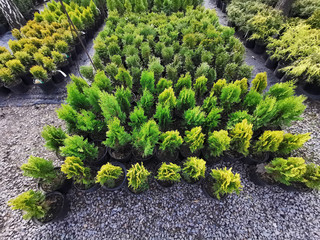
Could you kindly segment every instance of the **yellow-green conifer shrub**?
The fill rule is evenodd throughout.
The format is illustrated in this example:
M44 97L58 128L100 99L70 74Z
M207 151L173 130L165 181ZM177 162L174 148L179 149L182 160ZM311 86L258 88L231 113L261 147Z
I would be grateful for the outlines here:
M267 85L267 73L265 72L261 73L258 73L254 79L252 81L252 89L258 92L259 93L261 93L266 89Z
M248 123L247 119L245 119L241 122L236 124L234 128L230 131L231 144L231 148L232 150L244 155L246 157L249 153L250 141L252 137L253 133L252 128L252 124Z
M139 193L145 191L149 189L149 179L148 179L151 173L144 167L143 163L136 163L135 165L131 165L133 166L128 170L127 175L129 189L130 187L135 193Z
M96 183L98 183L102 186L105 186L109 188L115 188L116 186L117 181L124 175L123 169L121 167L110 164L112 163L108 163L104 165L103 165L98 172L96 178Z
M205 177L206 166L206 162L202 159L195 157L190 157L184 162L182 170L182 175L185 180L190 183L195 182Z

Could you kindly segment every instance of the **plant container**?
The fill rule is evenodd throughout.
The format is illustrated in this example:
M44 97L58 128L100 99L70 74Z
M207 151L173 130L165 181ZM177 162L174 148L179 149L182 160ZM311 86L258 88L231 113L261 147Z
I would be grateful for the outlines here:
M199 150L193 153L192 153L187 145L183 144L182 144L180 148L180 153L183 159L185 159L189 157L199 157L201 153L201 151Z
M34 84L32 74L30 72L26 72L28 73L25 73L19 76L26 85L32 85Z
M318 85L314 83L310 83L304 82L302 85L302 89L309 94L316 95L320 95L320 85Z
M242 157L242 162L249 165L254 165L262 163L268 162L270 156L269 152L266 152L261 155L249 155L243 158Z
M17 94L21 94L26 93L29 89L29 87L19 78L17 82L15 84L11 85L5 85L5 87L9 89L13 92Z
M282 183L279 184L279 187L288 192L311 192L312 190L302 183L297 182L293 182L291 185L287 185Z
M8 29L7 28L6 24L0 23L0 36L6 33Z
M127 187L127 192L133 195L140 195L147 192L148 190L149 192L150 185L150 181L148 178L148 182L149 188L143 191L140 191L136 192L132 190L129 186L128 181L125 182L127 182L126 187L127 185L126 189Z
M88 162L88 166L89 165L94 168L100 168L102 165L106 164L109 159L108 152L108 148L102 144L102 141L94 141L94 145L98 147L99 151L97 159L94 161Z
M52 78L53 82L56 84L58 84L64 81L67 76L64 72L60 70L57 70L53 73Z
M248 38L245 40L245 46L250 49L253 49L255 46L255 40L252 40Z
M172 186L176 183L169 181L165 181L159 180L155 178L157 184L162 187L167 188L173 187ZM162 164L162 162L158 164L155 168L155 173L157 176L158 171ZM170 162L171 161L166 162L169 164Z
M77 37L77 41L75 47L76 53L78 54L82 53L84 49L83 48L81 43L79 39ZM86 40L86 39L84 35L83 35L80 37L82 42L85 47L87 43Z
M202 183L200 182L202 182L204 178L202 177L201 176L198 180L192 179L188 180L183 172L181 172L181 174L182 180L188 184L194 185L198 185Z
M7 88L2 84L0 82L0 97L4 97L8 96L11 91L9 91L11 90Z
M144 162L151 161L156 154L156 148L154 148L153 153L153 154L149 156L144 158L145 157L140 156L142 155L140 154L134 149L132 151L133 157L136 162Z
M285 67L286 67L286 64L282 62L279 62L274 72L275 76L279 79L281 79L285 74L286 73L280 70Z
M84 193L91 193L96 191L100 188L100 184L95 184L97 183L92 184L92 186L90 186L90 187L86 189L84 186L85 185L81 185L79 184L75 183L73 184L76 190Z
M50 205L53 205L48 212L44 219L38 220L40 219L32 218L33 222L38 225L41 225L52 222L56 222L64 219L70 209L70 204L68 200L62 193L58 192L52 192L46 194L45 200L49 201Z
M130 148L128 148L125 155L121 154L118 153L113 150L114 149L108 148L108 152L110 156L111 160L116 161L123 163L125 163L129 162L132 158L132 149Z
M121 189L124 185L126 181L126 177L127 173L126 167L121 163L117 162L111 162L112 165L121 167L123 171L123 176L119 179L116 181L116 186L113 188L108 188L107 186L103 185L101 186L104 190L109 191L113 191Z
M239 161L243 159L244 157L245 156L239 153L235 152L228 151L230 152L226 152L225 155L226 162L227 161L231 162L238 161Z
M270 57L271 56L269 56L265 63L265 65L268 69L272 69L273 70L277 67L278 63L278 61L274 59L273 61Z
M202 156L207 163L207 164L211 165L217 163L221 161L221 159L222 159L226 158L224 156L216 157L211 156L209 152L208 147L206 147L201 150L201 152Z
M212 186L214 185L215 181L216 180L212 178L211 175L208 175L203 181L201 185L201 187L205 196L211 199L216 199L214 200L222 201L226 199L227 197L227 195L220 196L220 199L217 198L214 194L212 190Z
M56 87L52 79L53 78L49 78L48 80L44 82L40 81L39 82L39 83L34 83L38 86L44 91L42 92L48 93L54 90ZM35 81L37 82L37 80Z
M266 164L262 163L255 166L253 166L253 165L249 167L249 178L254 184L259 186L274 185L278 185L278 183L274 181L271 177L268 177L268 175L265 169L265 165Z
M176 151L173 155L169 152L163 151L159 149L158 149L156 153L156 155L157 159L161 162L174 162L178 161L179 155L179 151Z
M253 49L253 52L257 54L263 54L266 50L266 44L260 41L255 41L255 45Z
M70 68L72 64L72 59L73 58L69 57L62 63L58 65L60 66L58 67L65 75L66 78L66 74L70 73L71 69Z
M47 193L50 192L55 192L55 191L59 192L63 194L67 194L72 185L72 179L67 179L64 173L61 172L61 168L59 167L54 167L55 171L59 172L60 176L63 177L56 187L57 188L51 188L45 184L42 179L39 179L38 182L38 189L42 191Z

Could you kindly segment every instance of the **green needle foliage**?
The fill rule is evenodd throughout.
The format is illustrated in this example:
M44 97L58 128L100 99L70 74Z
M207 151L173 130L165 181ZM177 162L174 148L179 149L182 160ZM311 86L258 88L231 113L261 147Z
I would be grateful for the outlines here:
M275 116L276 106L276 99L273 97L271 97L267 96L264 100L260 101L260 102L253 113L253 122L254 130L256 130L264 126L267 126L274 117Z
M305 161L303 158L295 157L289 157L288 159L278 158L273 159L269 164L265 166L265 168L268 174L273 177L274 180L278 182L282 183L286 185L291 185L291 183L296 182L300 182L303 180L303 176L306 172L306 166Z
M124 174L124 173L121 167L110 164L112 163L107 163L101 167L100 171L98 171L96 178L96 183L100 183L101 186L105 186L109 188L115 188L117 180L119 180Z
M233 82L241 88L241 96L245 95L248 91L248 79L246 78L241 79L243 80L237 80Z
M66 102L72 107L76 110L83 109L89 109L90 105L89 101L88 100L83 93L84 92L79 91L78 87L77 86L74 82L67 84L67 95Z
M161 142L160 143L159 149L163 151L169 152L172 155L174 155L179 149L183 142L183 140L181 136L180 135L179 131L175 130L176 131L168 131L164 133L161 134L160 139Z
M149 181L148 179L151 173L143 166L143 163L139 164L139 163L134 164L136 165L132 165L132 167L128 170L127 175L128 182L128 186L133 189L134 192L141 192L145 191L149 189Z
M56 151L58 152L60 147L63 146L65 138L67 137L67 134L63 131L61 127L55 128L57 127L53 126L48 125L44 127L42 133L41 131L41 135L45 140L46 142L45 147L49 149L50 150Z
M286 98L291 97L293 96L295 92L294 90L296 87L293 82L289 82L278 83L270 87L269 91L267 93L268 96L270 96L274 97L278 100L282 100Z
M206 119L206 114L203 112L202 112L200 107L198 106L184 112L184 121L187 128L191 128L199 126L201 126L205 123Z
M214 131L211 133L209 133L208 142L208 147L210 154L210 156L214 157L218 157L222 155L224 151L225 151L229 150L230 146L231 139L228 135L228 132L224 130L219 130L221 131Z
M163 93L162 92L166 89L168 89L172 87L172 83L173 84L171 80L168 80L164 78L161 78L158 82L156 86L156 90L157 94Z
M94 183L93 177L91 173L91 169L87 167L84 167L83 161L80 158L76 157L67 157L64 162L65 163L61 165L61 171L66 174L67 178L69 179L73 179L76 183L84 185L88 187Z
M202 76L198 78L197 77L196 81L193 86L194 87L197 99L198 99L202 98L207 91L208 91L207 86L208 79L204 76Z
M86 133L89 133L94 134L98 133L105 128L105 123L99 120L97 120L97 116L92 112L91 111L81 110L81 111L77 116L77 129L82 131Z
M76 128L77 123L76 121L78 113L69 105L65 104L61 104L61 108L57 109L56 111L59 119L63 120L66 122L68 131L69 133L73 133L77 131L77 126Z
M175 107L177 103L175 95L173 90L171 86L170 88L166 89L159 95L158 100L159 104L161 104L165 106L167 106L171 109Z
M143 124L139 130L134 130L132 136L132 142L133 146L144 158L152 155L155 147L158 142L160 135L159 127L158 127L157 123L153 120L149 120L149 121Z
M286 133L283 137L283 141L280 144L278 149L278 153L281 154L289 154L294 150L296 150L300 148L304 145L304 143L308 141L311 137L310 138L310 133L300 134L295 135L290 133Z
M79 92L83 93L84 89L89 87L89 84L82 78L74 76L76 75L71 75L70 77L72 81L76 86L79 91Z
M95 76L92 84L93 88L94 86L98 87L101 91L105 91L109 93L113 90L113 87L109 78L106 76L104 71L98 71Z
M187 73L183 76L180 77L174 87L174 89L177 95L178 94L179 94L182 89L184 88L191 89L192 83L192 81L190 73L189 72Z
M64 144L64 146L60 148L61 154L62 156L69 157L77 157L81 159L81 161L88 161L88 162L96 160L98 156L98 148L88 142L88 140L83 138L82 136L75 135L73 136L69 136L65 139Z
M220 101L226 110L230 110L232 106L236 103L239 103L241 100L240 96L241 96L241 87L233 83L229 83L229 84L222 88L220 97Z
M154 104L154 98L151 92L147 89L145 89L144 91L143 89L143 94L137 104L137 106L143 108L146 113L150 113L152 108Z
M277 152L279 147L279 146L283 140L284 136L283 138L284 132L282 131L265 131L259 138L259 139L255 144L253 148L256 153L269 152Z
M160 58L151 58L149 64L148 70L154 72L154 75L155 79L159 80L164 70L164 67L161 65Z
M313 163L306 165L306 171L304 175L303 176L303 180L302 180L306 186L312 189L320 190L320 166L316 165Z
M55 173L53 162L42 158L31 156L30 156L27 163L24 164L20 167L23 172L23 175L26 176L34 178L39 178L49 183L54 179L57 177L56 172Z
M227 123L227 127L225 128L229 129L229 130L234 128L235 124L242 122L245 119L247 119L248 123L252 123L252 116L246 111L237 111L230 114L229 115L229 119Z
M195 93L192 89L184 88L180 91L177 101L177 105L176 106L179 111L183 112L187 110L195 107L196 102L195 97Z
M235 192L239 194L242 189L241 180L240 181L240 176L238 173L234 174L232 172L232 168L228 169L226 167L223 169L212 169L210 175L215 181L212 187L213 191L214 192L216 197L220 200L220 197Z
M205 98L201 107L202 110L207 114L209 114L212 109L216 107L217 103L217 97L213 95L215 94L212 91L209 96L206 98Z
M173 183L180 182L181 178L180 171L181 173L181 167L175 164L171 163L168 164L163 162L158 170L157 174L155 177L157 180L162 181L171 182Z
M119 68L118 71L117 75L115 77L115 85L119 86L123 86L130 89L132 88L133 81L132 83L132 78L129 72L123 68Z
M92 66L80 66L80 72L83 77L89 81L92 82L94 81L94 70Z
M126 114L122 111L120 106L115 96L114 95L103 92L102 93L100 96L100 101L99 101L103 116L105 117L105 121L107 122L115 117L117 117L120 119L121 123L124 123L126 120Z
M156 108L156 112L154 116L154 117L157 121L159 125L162 130L167 129L170 124L173 120L172 119L170 108L168 105L166 105L158 103Z
M182 170L182 174L185 180L190 183L191 182L197 181L200 179L205 177L206 166L206 162L202 159L201 159L194 157L190 157L184 162Z
M24 212L23 219L28 220L32 218L40 219L44 217L49 210L49 206L45 203L45 194L39 191L36 191L30 190L28 191L23 193L18 196L14 199L12 199L8 201L8 205L14 210L21 210Z
M92 112L93 112L99 116L102 114L102 111L100 106L99 103L101 92L101 90L96 86L92 86L92 87L84 89L84 95L87 100L91 106Z
M230 131L231 145L231 149L245 156L249 154L248 148L249 150L250 143L253 133L252 128L252 124L249 124L247 120L245 118L241 123L237 123L234 128Z
M129 116L130 122L127 124L134 129L139 129L143 124L147 122L147 116L145 116L144 111L145 110L141 107L135 107L133 111L131 112Z
M228 85L225 79L220 79L216 82L215 82L212 88L211 92L213 92L215 96L221 96L222 90L222 89Z
M143 91L147 90L151 93L154 93L155 89L155 80L154 73L150 71L143 71L141 77L140 81L141 87L141 88Z
M195 127L189 131L185 131L185 134L184 141L187 145L192 153L193 153L200 150L204 147L205 136L206 135L202 133L202 128L200 127Z
M114 117L113 119L108 122L108 130L106 134L107 138L106 139L103 143L107 146L111 148L116 150L120 150L122 148L127 146L131 141L131 135L125 131L124 127L122 125L121 127L120 121L118 118Z
M254 79L252 81L252 89L258 92L259 93L261 93L266 89L267 85L267 73L265 72L261 73L258 73Z
M130 89L128 88L126 88L126 89L122 86L116 89L115 95L116 99L119 104L122 111L122 112L127 113L129 113L131 105L132 94Z
M243 106L247 109L250 111L248 112L253 112L261 101L262 101L263 97L261 94L254 90L250 90L245 97L243 102Z
M205 119L205 124L207 132L208 131L210 131L218 126L220 121L221 115L220 113L224 110L221 108L213 107Z

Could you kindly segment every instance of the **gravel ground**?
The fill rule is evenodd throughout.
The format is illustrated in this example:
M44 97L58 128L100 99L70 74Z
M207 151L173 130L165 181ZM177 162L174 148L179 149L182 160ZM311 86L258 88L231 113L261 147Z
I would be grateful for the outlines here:
M71 209L64 221L43 226L36 226L31 222L23 220L20 212L11 210L5 203L23 191L36 187L35 181L29 178L23 177L19 168L31 154L55 160L56 165L61 164L55 156L43 147L44 142L40 136L41 128L47 124L61 125L54 111L59 105L36 105L38 106L0 108L0 144L3 149L0 153L0 239L121 239L269 239L319 239L320 235L320 198L318 192L300 193L286 192L278 187L258 187L248 180L247 166L239 162L218 164L213 167L232 167L234 172L240 173L244 188L240 195L232 195L224 201L220 202L206 198L199 186L192 186L181 183L168 190L159 189L153 181L150 191L140 196L130 195L124 190L113 193L106 192L101 189L95 193L87 194L79 193L72 189L67 196L71 200ZM297 132L312 131L313 138L305 147L303 153L309 160L320 163L319 147L320 129L319 119L320 103L308 103L308 107L304 115L304 120L292 126L290 130Z
M6 203L10 199L31 188L36 189L36 182L29 178L23 177L19 168L26 161L30 154L54 160L57 166L62 163L54 155L43 147L44 142L39 134L45 124L63 125L57 117L54 110L59 106L54 104L46 105L24 106L35 104L29 103L21 107L0 107L0 143L2 151L0 153L0 239L135 239L305 239L320 239L320 197L318 192L304 193L286 192L278 187L258 187L248 180L247 166L238 162L217 164L213 167L232 167L234 172L240 173L244 188L240 195L231 195L225 200L220 202L206 198L199 186L191 186L184 183L180 183L171 189L161 189L152 181L151 191L139 196L131 195L124 190L112 193L101 190L90 194L84 194L71 190L67 196L71 201L71 208L65 220L58 223L53 223L42 226L35 226L32 222L23 220L20 212L10 210ZM295 155L304 157L308 160L320 164L319 144L320 140L320 102L307 102L307 108L303 120L286 129L297 133L311 132L313 137L302 150L296 152ZM253 59L258 65L255 71L266 71L263 63L247 54L247 59ZM215 6L208 1L205 1L206 6ZM223 15L218 12L223 22Z

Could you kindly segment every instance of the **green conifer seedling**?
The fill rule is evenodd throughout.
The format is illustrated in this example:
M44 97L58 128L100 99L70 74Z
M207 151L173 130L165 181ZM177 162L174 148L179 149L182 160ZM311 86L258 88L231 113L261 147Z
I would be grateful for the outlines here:
M141 107L135 107L133 111L131 112L129 116L130 122L127 124L133 128L131 129L139 129L146 121L147 123L147 116L145 116L144 111L145 110Z
M110 164L112 163L108 163L104 165L103 165L99 171L98 172L96 178L96 183L98 183L102 186L105 186L109 188L113 188L117 186L116 185L117 180L121 178L124 174L124 173L121 167Z
M193 153L200 150L204 147L205 136L206 135L202 133L202 128L200 127L195 127L189 131L185 131L185 134L184 141L189 148L191 152L192 153Z
M152 94L149 90L145 89L143 92L143 94L137 104L139 106L137 107L142 107L144 109L145 113L150 113L151 109L154 104L154 98Z
M158 100L159 104L162 104L163 106L167 106L170 108L168 109L173 109L176 105L177 103L175 95L173 90L172 87L166 89L159 95Z
M156 108L156 112L154 116L154 117L157 121L159 125L162 130L167 129L170 124L173 121L172 118L170 109L168 105L166 105L158 103Z
M189 109L191 109L195 107L196 102L195 97L195 93L192 89L184 88L180 91L177 101L177 105L176 106L179 111L183 112Z
M141 87L143 91L146 89L151 93L154 93L155 89L155 80L154 73L152 72L147 71L143 71L141 77L140 81Z
M320 166L313 163L309 163L311 164L308 164L307 163L305 175L304 173L302 182L309 188L313 189L320 190Z
M103 116L105 117L105 121L107 122L113 118L114 117L118 117L123 124L126 120L126 114L122 111L120 106L115 96L104 92L102 92L100 96L100 108L101 106Z
M259 93L261 93L266 89L267 85L267 73L265 72L261 73L258 73L254 79L252 81L252 89L258 92Z
M157 175L154 177L158 180L161 181L172 182L170 183L180 182L181 178L180 171L181 171L181 167L175 164L171 163L168 164L164 162L161 165L157 172Z
M172 81L170 80L164 79L166 78L161 78L158 82L156 86L156 91L159 95L161 93L166 89L172 87Z
M226 110L230 110L233 105L240 102L241 98L240 99L241 93L241 87L233 83L229 83L229 84L222 88L220 97L220 101Z
M132 88L132 83L133 85L132 78L129 72L123 68L119 68L118 71L117 75L115 77L115 84L119 86L121 86L121 85L130 89Z
M59 151L59 149L62 145L63 146L65 138L67 137L67 134L63 131L61 127L57 127L49 125L46 125L41 133L41 135L45 140L46 141L45 146L47 148L50 150L55 151Z
M218 157L222 155L224 151L225 151L229 150L230 146L231 139L228 135L228 132L224 130L219 130L221 131L214 131L211 133L209 133L208 141L208 145L209 153L212 157Z
M199 106L198 106L184 112L184 121L187 128L191 128L199 126L201 126L205 123L206 119L206 114L203 112L201 110Z
M283 135L284 135L283 131L265 131L259 138L259 139L255 144L253 148L256 153L269 152L277 152L279 147L279 146L283 140Z
M186 73L185 75L180 77L174 87L175 93L178 94L179 94L182 89L185 88L190 89L192 85L192 81L190 73Z
M133 189L133 191L138 193L141 192L145 191L149 189L149 181L148 179L151 173L143 166L143 163L139 164L139 163L134 164L136 165L132 165L132 167L128 170L127 175L128 182L128 186Z
M246 156L250 153L249 152L248 150L250 145L250 141L252 137L253 133L252 128L252 124L249 124L247 120L245 118L241 123L237 123L234 128L230 131L231 145L231 149Z
M208 131L210 131L217 127L220 121L221 115L220 113L224 110L221 108L213 107L205 119L205 124L207 132Z
M161 134L160 139L160 145L159 149L163 151L168 152L172 155L179 149L183 142L183 140L181 136L180 135L179 131L175 130L176 131L168 131L164 133Z
M182 170L182 174L185 180L190 183L196 181L200 180L200 179L205 177L206 166L206 162L202 159L194 157L190 157L184 162Z
M278 153L281 154L289 154L294 150L296 150L302 147L306 141L307 142L311 137L310 138L310 133L301 134L297 134L295 135L290 133L286 133L283 137L283 140L280 144L278 149Z
M195 84L194 82L194 87L197 99L198 99L202 98L207 91L208 89L207 90L207 85L208 79L204 76L200 76L202 77L197 78Z
M132 94L130 89L128 88L126 88L126 89L122 86L116 89L115 95L116 99L119 104L122 111L123 112L127 114L129 113L131 106L131 102Z
M244 110L245 111L237 111L230 114L229 115L229 119L227 123L227 129L229 129L229 130L234 128L235 124L242 122L245 119L247 119L248 123L252 123L252 117L248 112Z

